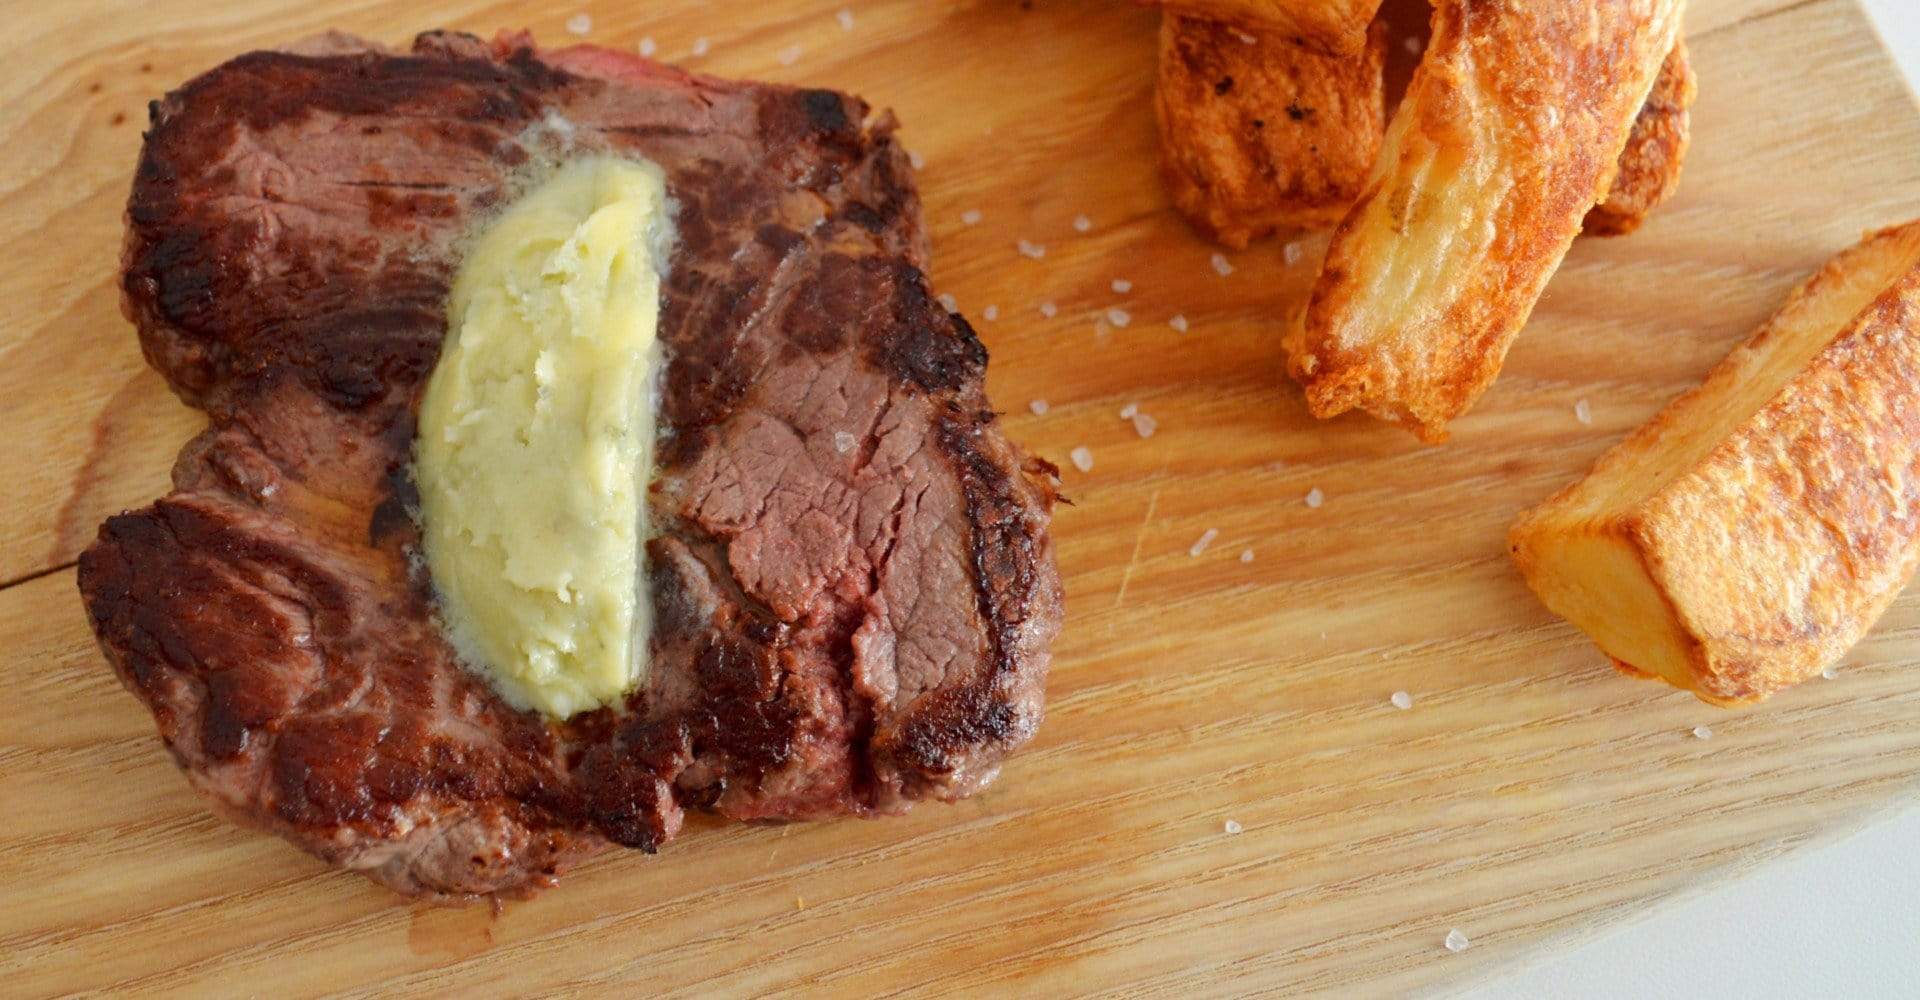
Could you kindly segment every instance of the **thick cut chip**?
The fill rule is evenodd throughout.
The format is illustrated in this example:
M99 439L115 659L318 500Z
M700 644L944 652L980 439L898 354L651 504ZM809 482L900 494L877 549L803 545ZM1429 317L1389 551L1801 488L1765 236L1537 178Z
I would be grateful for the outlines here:
M1636 231L1652 211L1671 197L1678 187L1685 155L1690 142L1690 110L1698 90L1685 42L1680 40L1669 53L1652 90L1636 118L1629 140L1619 159L1619 168L1605 200L1590 210L1583 225L1583 235L1620 236Z
M1920 221L1877 233L1838 256L1791 295L1779 313L1689 392L1601 458L1591 474L1520 518L1510 536L1514 559L1544 604L1586 632L1626 671L1652 675L1719 705L1753 701L1808 678L1837 660L1868 630L1912 575L1920 555Z
M1409 425L1426 441L1445 440L1447 423L1469 407L1494 379L1509 347L1577 233L1587 212L1605 193L1635 118L1677 36L1684 0L1551 0L1522 4L1442 0L1435 9L1433 39L1388 130L1383 150L1358 204L1336 230L1306 311L1284 338L1290 373L1304 386L1310 410L1325 418L1356 408Z
M1229 247L1244 248L1250 240L1282 228L1325 228L1338 222L1359 195L1379 149L1385 126L1384 74L1385 24L1376 21L1368 46L1354 55L1329 55L1307 47L1286 33L1265 31L1251 35L1230 26L1167 13L1162 21L1157 101L1163 176L1176 206L1197 229Z

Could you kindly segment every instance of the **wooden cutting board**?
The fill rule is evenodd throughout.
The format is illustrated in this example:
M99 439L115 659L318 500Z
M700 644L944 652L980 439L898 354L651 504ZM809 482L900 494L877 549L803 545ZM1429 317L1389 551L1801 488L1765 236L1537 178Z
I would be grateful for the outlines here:
M793 988L824 994L1386 992L1454 987L1543 956L1675 895L1708 886L1914 795L1920 762L1920 596L1901 600L1838 675L1731 714L1614 674L1594 649L1535 602L1504 558L1503 533L1514 513L1579 474L1601 450L1694 380L1774 309L1789 286L1865 228L1920 215L1920 114L1853 0L1695 0L1689 24L1702 91L1683 194L1634 238L1577 245L1493 390L1439 449L1360 418L1314 423L1280 375L1275 321L1307 288L1319 242L1292 268L1276 242L1234 256L1228 277L1167 208L1155 177L1151 94L1156 16L1129 4L1056 0L860 3L844 30L832 2L480 2L10 2L0 87L0 470L0 992L519 994L546 990L736 996ZM845 87L898 110L918 154L940 288L956 295L994 353L990 387L1014 435L1062 466L1075 445L1092 449L1092 472L1070 470L1056 529L1070 603L1043 732L985 796L895 820L766 828L698 821L660 857L619 853L586 865L549 894L504 908L426 909L214 817L189 790L91 644L70 567L104 515L162 493L173 452L200 424L144 366L113 289L122 208L147 99L234 54L335 26L393 42L438 25L480 31L526 24L555 44L583 11L593 40L628 48L650 35L663 56L712 72ZM1160 426L1143 440L1116 413L1136 401ZM1441 947L1451 927L1474 942L1460 955ZM1016 255L1021 238L1047 246L1043 260Z

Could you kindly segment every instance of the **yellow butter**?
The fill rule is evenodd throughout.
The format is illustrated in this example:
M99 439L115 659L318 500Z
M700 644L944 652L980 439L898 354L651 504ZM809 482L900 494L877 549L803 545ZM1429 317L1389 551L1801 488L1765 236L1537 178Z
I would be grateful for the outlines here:
M420 408L415 454L425 559L440 601L442 622L459 652L513 704L562 718L616 701L644 677L649 606L644 593L645 510L654 432L653 368L668 217L664 180L657 166L596 156L567 163L548 180L515 200L471 244L453 284L449 302L449 336Z

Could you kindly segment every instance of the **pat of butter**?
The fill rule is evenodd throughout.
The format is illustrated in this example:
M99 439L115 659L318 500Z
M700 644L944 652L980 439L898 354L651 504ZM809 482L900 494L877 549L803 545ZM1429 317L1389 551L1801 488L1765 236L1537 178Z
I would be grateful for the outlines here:
M646 489L651 475L654 428L653 367L669 217L663 176L656 166L603 156L570 161L549 179L512 202L469 248L450 291L448 339L421 403L415 452L425 556L448 634L469 665L482 670L510 703L561 718L615 702L644 678L650 605L645 594Z

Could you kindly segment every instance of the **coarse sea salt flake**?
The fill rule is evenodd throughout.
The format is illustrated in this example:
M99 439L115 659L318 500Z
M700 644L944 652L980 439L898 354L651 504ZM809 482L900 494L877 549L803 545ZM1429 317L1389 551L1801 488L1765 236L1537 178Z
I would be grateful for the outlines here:
M1577 401L1574 407L1574 414L1579 423L1590 426L1594 422L1589 401L1583 398Z
M1322 490L1316 487L1310 490L1305 496L1304 501L1307 507L1316 509L1322 506L1324 502L1325 496Z
M1234 267L1224 254L1216 252L1211 257L1211 266L1216 273L1223 277L1231 275L1234 271Z
M1150 415L1143 412L1134 414L1131 421L1137 435L1143 439L1151 438L1158 428L1157 420Z
M1424 43L1422 39L1416 36L1410 36L1404 40L1403 46L1406 52L1413 55L1417 55L1421 53L1424 47Z
M1087 215L1077 215L1071 224L1077 232L1084 233L1090 232L1093 227L1093 222Z
M1022 239L1016 242L1017 251L1023 256L1033 259L1040 259L1044 257L1046 252L1045 246Z
M983 318L988 321L996 321L999 316L999 310L997 306L990 304L983 309L982 314Z
M1131 321L1131 316L1126 310L1118 308L1111 308L1107 310L1106 317L1109 323L1117 328L1123 328L1129 325Z
M711 43L709 38L702 36L695 39L691 48L691 54L696 57L701 57L707 55L710 50Z
M1838 678L1839 674L1837 669L1832 667L1828 667L1821 672L1821 676L1827 680L1833 680Z
M1444 940L1444 946L1449 952L1458 953L1466 950L1471 946L1471 942L1465 934L1456 928L1450 929Z
M1169 326L1177 332L1186 333L1189 329L1189 322L1183 314L1177 314L1169 320Z
M1119 418L1122 420L1130 420L1139 410L1138 402L1130 402L1119 411Z
M857 441L854 435L845 431L837 431L834 435L834 445L837 452L844 454L852 450Z
M1709 739L1713 736L1713 732L1711 728L1705 725L1698 725L1692 730L1692 734L1698 739L1703 740Z
M909 164L916 170L923 169L925 165L925 161L921 154L916 151L908 151Z
M1413 700L1411 695L1405 691L1396 691L1391 695L1390 700L1391 704L1396 708L1402 710L1409 710L1413 705Z
M570 17L565 23L566 30L574 35L585 36L592 30L592 17L585 13L579 13Z
M1296 242L1288 242L1283 249L1283 257L1285 262L1289 267L1298 264L1303 257L1304 251L1300 244Z
M946 311L950 313L957 311L957 299L950 293L943 293L937 297L937 300Z
M1073 448L1069 455L1071 463L1081 472L1090 472L1094 464L1093 456L1091 450L1084 446Z
M977 209L971 209L962 213L961 220L966 226L972 226L977 224L983 220L983 213Z
M1203 533L1192 545L1189 550L1190 557L1197 557L1203 553L1219 535L1219 530L1210 528Z
M850 31L854 28L855 22L855 16L852 10L847 8L843 8L837 12L835 16L841 28L846 31Z
M781 50L777 57L782 66L793 66L800 60L803 50L801 46L796 44Z
M1250 563L1254 561L1254 551L1250 548L1243 550L1240 556L1241 563Z
M1046 399L1035 399L1029 402L1029 408L1032 413L1037 416L1044 415L1049 411L1050 405Z
M1111 286L1112 291L1118 294L1127 294L1132 290L1133 284L1130 280L1122 279L1116 279L1111 282Z
M654 38L650 36L646 36L641 39L637 46L637 50L642 57L652 57L657 50L657 44Z
M1038 308L1039 312L1045 317L1050 319L1056 316L1058 311L1056 304L1051 301L1045 301L1040 304Z
M1223 824L1223 828L1224 832L1230 835L1237 835L1243 832L1243 827L1241 823L1236 820L1228 819Z

